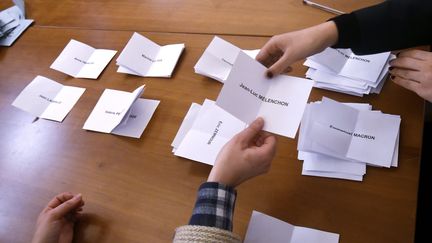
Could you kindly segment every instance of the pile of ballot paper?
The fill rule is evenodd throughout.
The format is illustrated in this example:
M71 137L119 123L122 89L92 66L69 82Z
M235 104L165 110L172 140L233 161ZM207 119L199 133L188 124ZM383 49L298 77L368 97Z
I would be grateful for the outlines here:
M327 48L322 52L314 55L307 58L304 65L310 68L306 73L306 77L315 81L314 87L335 91L357 96L362 96L366 94L374 93L379 94L387 78L389 63L394 57L390 52L381 53L372 55L356 55L349 49L339 49Z
M12 0L16 5L0 12L0 46L11 46L13 43L21 34L34 20L29 19L25 19L25 6L23 0Z
M396 167L398 162L399 130L401 119L398 115L385 114L379 111L373 110L369 104L355 103L341 103L324 97L322 101L308 104L304 113L300 128L298 144L298 160L304 160L302 174L304 175L317 176L362 181L363 177L366 173L366 165L389 168L390 166Z

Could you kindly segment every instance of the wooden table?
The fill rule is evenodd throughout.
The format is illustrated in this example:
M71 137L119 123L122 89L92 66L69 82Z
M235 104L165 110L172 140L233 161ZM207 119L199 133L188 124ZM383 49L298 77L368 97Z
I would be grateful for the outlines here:
M82 192L86 202L84 219L77 225L76 242L170 242L176 227L187 223L193 207L198 186L205 180L210 170L210 166L172 156L170 145L191 102L202 103L205 98L215 99L221 87L220 83L193 73L193 67L214 35L186 33L140 33L160 44L185 43L186 48L171 79L136 77L117 73L114 59L97 80L76 79L48 68L71 38L78 40L98 48L122 50L134 31L82 29L63 27L43 27L36 18L36 25L32 27L10 48L0 48L0 188L0 242L29 242L37 215L50 198L61 191ZM296 140L279 137L277 154L269 173L249 181L238 187L238 197L234 220L234 232L244 236L253 209L294 224L339 233L341 237L340 242L412 242L414 237L423 113L423 101L414 94L388 82L379 96L371 95L361 98L316 89L312 91L310 101L320 100L324 96L347 102L370 102L376 110L402 115L399 161L399 168L385 169L368 167L364 182L360 182L301 176L301 162L297 161ZM148 85L142 97L162 100L154 116L140 139L136 139L85 131L82 126L105 88L131 91L143 84ZM34 118L10 105L19 93L36 75L42 75L66 85L85 87L86 91L62 124L41 119L33 122ZM243 36L239 35L220 36L244 49L260 48L269 38L263 37ZM299 61L294 67L293 75L303 77L306 70ZM40 2L55 5L54 1L31 1L29 11L39 11L32 4ZM84 2L76 1L78 6Z

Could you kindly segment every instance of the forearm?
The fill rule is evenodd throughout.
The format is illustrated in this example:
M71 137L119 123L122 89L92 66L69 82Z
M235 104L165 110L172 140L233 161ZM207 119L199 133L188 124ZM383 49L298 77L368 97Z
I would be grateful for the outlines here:
M338 42L332 47L339 48L350 48L357 54L369 54L400 49L421 45L427 45L432 43L432 29L430 24L432 20L432 1L426 0L389 0L380 4L370 7L358 10L350 14L338 16L332 19L336 24L338 31Z
M226 230L232 231L233 225L232 223L235 204L236 194L235 189L216 182L206 182L201 185L199 189L196 202L189 225L196 225L214 227Z

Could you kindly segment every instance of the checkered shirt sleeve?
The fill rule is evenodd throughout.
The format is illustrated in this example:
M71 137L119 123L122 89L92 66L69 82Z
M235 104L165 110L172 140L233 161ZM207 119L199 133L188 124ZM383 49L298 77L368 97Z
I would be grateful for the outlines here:
M206 182L200 186L196 202L189 225L197 225L215 227L226 230L232 231L233 226L232 223L236 194L237 194L235 189L216 182Z

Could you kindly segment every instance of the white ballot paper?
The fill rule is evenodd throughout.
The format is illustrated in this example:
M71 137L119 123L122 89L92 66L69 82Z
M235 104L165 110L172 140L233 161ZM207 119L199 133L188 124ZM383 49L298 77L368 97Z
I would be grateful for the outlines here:
M175 44L160 46L152 41L135 32L117 59L117 64L120 66L117 71L122 73L126 73L146 77L171 77L172 73L181 54L185 47L185 44Z
M65 86L50 79L38 75L31 83L24 88L24 89L14 101L12 105L31 114L40 118L62 122L84 92L84 88Z
M305 133L298 145L298 150L320 153L343 159L347 159L384 167L390 167L392 163L401 120L399 116L380 113L371 111L359 110L340 103L324 97L322 103L318 105L311 106L309 118L305 122Z
M51 68L56 70L67 74L76 78L80 78L97 79L100 74L105 68L116 53L118 51L112 50L100 49L96 49L78 41L72 39L67 45L58 57L51 66Z
M139 138L150 120L160 101L137 98L141 96L144 90L144 85L139 87L134 91L132 93L123 91L109 89L105 89L98 102L85 123L83 129L88 130L125 136Z
M295 226L275 218L259 212L253 211L248 227L245 238L244 243L339 243L339 234L327 232L319 230L303 227Z
M310 59L316 62L323 64L329 68L338 75L347 77L357 79L363 80L375 83L379 80L380 75L386 63L390 56L390 52L386 52L378 54L357 56L349 49L342 49L326 48L325 50L317 54L310 57Z
M32 19L25 19L25 12L24 1L14 0L15 6L9 8L0 12L0 46L11 46L14 42L24 31L24 30L28 28L33 21Z
M196 73L212 78L224 83L229 74L236 59L238 55L242 50L234 45L222 39L217 36L215 36L200 58L196 64L194 68ZM258 54L259 50L243 50L248 55L255 59L256 55Z
M203 163L213 165L219 152L226 143L235 135L244 129L247 125L239 120L216 105L214 101L208 100L206 99L201 107L197 106L197 104L193 104L189 110L173 142L174 151L174 155L182 157Z
M300 122L313 85L313 81L306 79L283 75L279 75L270 79L266 77L265 73L267 69L261 64L243 52L240 52L230 73L216 101L216 104L239 119L248 124L252 122L258 117L263 117L265 121L264 130L291 138L295 137Z

